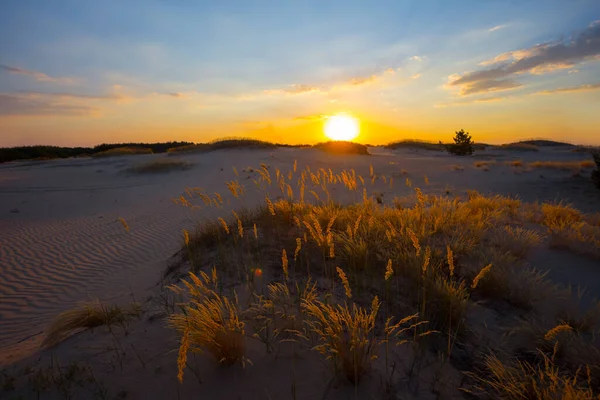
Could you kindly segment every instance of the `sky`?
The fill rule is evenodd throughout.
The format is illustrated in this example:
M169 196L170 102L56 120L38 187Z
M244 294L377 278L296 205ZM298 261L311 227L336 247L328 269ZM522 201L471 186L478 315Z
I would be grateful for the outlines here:
M46 144L68 146L87 146L101 143L185 140L199 143L222 137L240 136L287 143L312 143L325 140L322 127L328 116L348 112L360 121L358 142L376 144L405 139L449 141L456 130L466 129L476 142L501 143L533 138L545 138L600 146L600 0L403 0L361 1L219 0L0 0L0 146Z

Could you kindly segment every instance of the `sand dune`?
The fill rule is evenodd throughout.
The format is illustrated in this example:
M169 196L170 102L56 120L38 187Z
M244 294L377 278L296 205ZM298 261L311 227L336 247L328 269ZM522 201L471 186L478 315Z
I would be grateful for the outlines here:
M180 156L195 165L189 170L160 174L138 175L125 172L131 166L165 156L152 155L99 159L82 159L13 163L0 166L0 363L12 361L31 353L43 338L43 329L56 314L90 298L110 299L112 303L143 297L158 281L170 258L180 247L183 228L191 229L198 220L216 211L210 208L192 209L177 205L170 200L182 194L186 187L202 187L209 193L226 193L225 181L239 179L249 192L244 205L249 206L263 199L253 195L252 172L243 171L246 166L256 167L262 162L287 171L296 159L299 164L334 169L353 168L367 176L371 163L377 173L394 179L395 185L377 179L372 190L380 192L387 203L397 196L409 195L413 191L403 183L408 178L427 193L438 194L448 192L463 196L468 189L514 195L527 201L565 199L587 213L600 211L592 192L596 191L586 176L572 177L572 172L518 169L501 164L505 161L522 159L526 162L541 160L579 160L587 158L585 154L575 154L566 149L549 149L531 154L518 154L494 149L494 154L478 153L476 157L459 158L436 152L371 148L372 156L336 156L310 149L232 150ZM493 158L499 162L485 170L474 167L473 161ZM598 271L583 275L581 280L584 284L591 273L597 278ZM130 229L126 230L118 218L124 218ZM235 176L232 166L237 166L240 177ZM226 208L236 207L241 204L231 203Z

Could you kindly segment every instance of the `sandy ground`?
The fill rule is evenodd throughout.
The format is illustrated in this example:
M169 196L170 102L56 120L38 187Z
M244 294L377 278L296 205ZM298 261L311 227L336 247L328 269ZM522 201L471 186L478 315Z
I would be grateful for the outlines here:
M466 195L467 190L516 196L525 201L566 201L585 212L600 212L598 193L589 180L589 168L577 177L572 172L541 169L525 170L503 165L503 161L522 160L526 163L534 161L582 160L590 157L564 148L544 148L537 152L518 152L502 150L487 150L470 157L453 157L444 153L422 150L390 150L370 148L371 156L338 156L311 149L231 150L175 157L195 164L192 169L161 174L136 174L125 171L131 166L167 156L162 154L94 159L72 159L37 162L18 162L0 165L0 365L13 363L35 353L44 337L44 328L58 313L86 300L97 298L113 303L126 302L151 296L163 272L181 245L183 229L191 229L198 221L215 214L215 208L190 209L176 204L171 199L181 195L187 187L202 187L207 192L227 193L224 181L239 179L249 190L243 205L250 206L262 200L263 193L258 194L244 168L263 163L287 172L297 159L299 167L308 165L315 170L322 167L336 171L352 168L367 177L370 164L378 174L394 178L394 186L376 181L371 192L380 192L387 204L396 196L406 196L414 192L404 184L407 177L427 194ZM561 283L585 286L589 295L600 297L600 269L597 262L571 254L545 250L532 255L538 266L548 269L550 277ZM70 340L66 352L76 341L91 340L93 333L86 333ZM497 160L498 164L476 169L474 161ZM132 398L168 398L171 394L163 395ZM125 229L118 218L124 218L131 230ZM240 177L235 176L232 166L237 167ZM214 396L231 397L217 391ZM228 207L239 207L239 203L231 203ZM276 363L268 368L278 368Z

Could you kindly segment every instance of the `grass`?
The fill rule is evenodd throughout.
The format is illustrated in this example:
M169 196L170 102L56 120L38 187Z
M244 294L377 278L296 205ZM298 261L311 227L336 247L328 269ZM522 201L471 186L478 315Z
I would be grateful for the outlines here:
M540 151L537 145L527 143L517 142L518 143L513 143L501 145L499 148L502 149L512 151L535 152Z
M403 140L389 143L390 144L385 145L385 148L392 149L417 149L433 151L445 151L445 148L443 144L412 139Z
M343 383L357 386L374 377L392 391L418 375L424 364L435 361L468 373L466 382L454 382L458 387L489 398L577 398L600 390L600 345L594 338L600 322L593 311L584 315L572 312L572 296L529 262L528 256L533 249L554 247L595 257L600 245L600 220L597 215L587 215L564 203L525 203L509 196L487 196L471 190L466 197L436 196L406 182L411 195L389 202L379 201L369 179L379 175L371 167L360 170L313 168L294 163L285 171L264 164L252 167L257 179L226 182L227 194L206 193L199 188L190 188L175 202L190 207L213 207L221 213L226 203L235 209L200 224L194 232L183 232L181 264L165 279L186 278L170 287L180 298L180 303L169 308L167 321L178 337L178 379L182 381L190 353L204 353L218 365L250 364L249 340L263 343L268 357L288 356L293 377L295 361L305 352L315 351ZM101 310L97 314L84 309L82 318L67 318L65 337L81 328L118 323L121 319ZM516 325L538 317L552 322L522 339L523 335L494 336L499 332L517 332ZM265 197L255 208L248 208L246 196L254 188ZM341 203L335 195L344 192L346 201ZM89 325L85 315L98 315Z
M93 155L93 157L97 157L101 158L102 157L123 156L130 155L147 154L151 154L153 153L150 148L136 147L117 147L119 148L114 148L107 150L98 152Z
M259 140L247 138L223 138L211 142L195 144L173 148L168 151L169 154L174 155L184 153L210 152L211 151L231 149L274 149L279 146L276 144Z
M497 163L495 160L488 160L486 161L478 161L474 162L474 166L477 168L480 168L487 169L489 166L494 165Z
M115 305L106 305L98 301L95 301L64 312L58 315L49 327L46 333L46 337L42 344L42 347L51 347L61 342L74 333L83 330L90 329L101 326L109 326L119 324L124 324L129 319L139 314L140 310L138 304L133 304L130 308L126 309Z
M329 153L338 154L348 154L369 155L368 151L367 146L357 143L353 142L341 141L328 141L330 142L325 142L314 145L313 148L325 151Z
M202 272L199 277L192 273L189 274L191 282L184 281L185 289L174 286L170 287L175 293L188 295L190 300L182 306L183 314L174 314L169 317L168 323L181 334L181 341L178 359L178 380L182 382L188 351L198 352L207 351L217 362L230 365L239 361L245 362L245 344L244 340L245 324L241 321L238 309L238 300L235 292L231 298L222 295L217 292L218 279L214 269L211 277Z
M230 217L203 224L186 242L187 259L197 272L214 266L230 285L240 285L253 294L245 306L237 302L237 314L251 337L263 342L268 353L278 352L283 343L292 342L295 349L313 349L319 352L339 377L357 386L376 366L375 359L384 348L387 366L389 346L407 341L417 348L426 345L451 360L469 343L470 332L481 328L468 317L480 307L526 315L538 313L548 301L565 298L564 292L541 272L528 264L527 257L533 248L553 245L557 232L570 240L567 250L576 252L599 247L591 232L600 228L593 224L594 216L587 216L565 204L527 204L509 197L483 195L471 190L467 199L428 195L415 186L413 196L397 200L388 205L367 189L369 183L358 171L299 168L296 163L290 171L272 170L264 165L254 168L260 176L253 184L265 192L264 205L252 210L241 208ZM245 190L231 190L241 184L235 181L227 183L234 201L244 205ZM332 199L333 189L347 191L354 200L344 205ZM188 310L179 316L178 331L184 338L187 334L184 322L192 312ZM563 366L565 380L579 376L573 365ZM539 359L529 364L533 368L543 367ZM494 393L494 386L486 385L486 393ZM268 280L266 292L258 281ZM371 167L364 176L377 176ZM485 363L485 358L476 358L472 363ZM205 205L214 204L211 199L201 199ZM307 296L302 288L312 287ZM507 315L506 326L514 323ZM394 325L393 321L402 321L402 327ZM489 349L478 350L483 357ZM236 358L246 357L241 350ZM193 202L193 196L181 203ZM220 329L229 329L223 321Z
M137 165L128 169L128 172L144 174L149 173L164 173L173 171L177 171L186 170L192 168L193 164L184 161L165 159L158 159L145 163Z
M478 387L486 395L490 393L503 399L533 399L542 400L551 399L574 400L591 400L598 399L598 392L594 392L590 380L590 370L586 368L581 368L576 375L570 375L556 366L553 357L542 354L543 361L540 365L522 361L504 362L494 355L487 357L485 361L485 367L488 373L487 377L477 377L482 386Z
M528 166L532 168L557 169L556 170L568 171L576 173L581 171L586 168L593 168L596 164L591 160L585 160L581 161L537 161L529 163Z

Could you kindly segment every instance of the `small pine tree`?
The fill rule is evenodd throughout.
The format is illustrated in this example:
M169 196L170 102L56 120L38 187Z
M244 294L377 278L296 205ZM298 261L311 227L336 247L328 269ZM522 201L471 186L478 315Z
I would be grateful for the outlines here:
M462 129L459 131L455 132L455 136L453 139L455 143L447 145L447 151L451 154L463 156L464 155L469 155L473 154L473 143L470 134Z
M600 188L600 153L593 153L593 158L596 164L596 170L593 170L591 174L591 178L594 183L596 187Z

